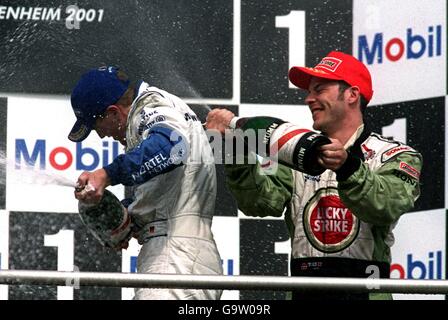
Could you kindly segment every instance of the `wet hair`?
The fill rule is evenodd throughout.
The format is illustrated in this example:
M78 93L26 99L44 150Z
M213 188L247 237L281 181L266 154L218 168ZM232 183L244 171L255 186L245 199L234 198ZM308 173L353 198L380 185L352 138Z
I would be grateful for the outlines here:
M339 81L337 81L339 84L339 91L340 95L342 95L344 91L348 89L353 86L342 80ZM368 102L366 99L363 95L360 95L360 105L362 114L364 114L368 104Z

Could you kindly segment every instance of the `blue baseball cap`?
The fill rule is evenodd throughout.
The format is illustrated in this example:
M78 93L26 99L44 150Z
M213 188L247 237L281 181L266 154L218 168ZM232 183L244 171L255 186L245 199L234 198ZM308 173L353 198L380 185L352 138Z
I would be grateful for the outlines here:
M107 107L116 103L122 96L128 88L130 83L129 79L123 80L119 79L117 73L120 68L112 66L104 66L99 68L90 70L81 76L71 95L71 104L77 120L68 136L71 141L79 142L87 138L94 126L97 117L102 115L106 111Z

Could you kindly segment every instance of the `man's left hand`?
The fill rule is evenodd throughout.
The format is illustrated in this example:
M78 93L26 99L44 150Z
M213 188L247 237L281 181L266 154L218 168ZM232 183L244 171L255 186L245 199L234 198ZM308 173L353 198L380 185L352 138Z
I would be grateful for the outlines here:
M104 189L110 184L110 180L105 170L102 168L92 172L83 172L78 178L77 184L77 188L75 191L75 198L81 201L88 203L94 204L99 203L104 193Z

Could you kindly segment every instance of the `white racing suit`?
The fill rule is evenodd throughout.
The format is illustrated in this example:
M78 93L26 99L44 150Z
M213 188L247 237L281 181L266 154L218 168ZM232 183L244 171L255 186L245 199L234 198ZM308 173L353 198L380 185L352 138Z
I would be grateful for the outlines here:
M137 93L128 116L126 137L127 141L126 153L119 156L105 169L114 184L121 183L128 186L134 186L134 198L128 209L134 225L134 235L142 246L138 258L137 269L139 273L222 275L221 259L211 229L212 219L214 212L217 182L212 152L200 122L192 110L178 97L142 82L136 89ZM162 289L138 288L134 299L219 299L223 290Z

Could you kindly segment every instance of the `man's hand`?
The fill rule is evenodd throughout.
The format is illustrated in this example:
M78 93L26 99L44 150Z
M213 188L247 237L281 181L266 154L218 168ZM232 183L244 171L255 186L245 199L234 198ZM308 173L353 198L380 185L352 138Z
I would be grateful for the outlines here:
M330 139L331 143L320 146L318 150L320 151L318 158L318 163L323 167L335 171L339 169L345 162L348 156L347 152L342 145L339 140L335 139Z
M100 201L103 195L105 188L110 184L110 180L105 170L102 168L92 172L83 172L78 178L77 182L77 186L74 194L76 199L83 201L87 203L96 204Z
M206 128L209 129L217 130L222 134L224 134L226 129L230 128L229 127L230 122L235 116L232 112L226 109L212 109L208 114L206 120Z

